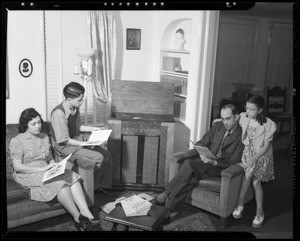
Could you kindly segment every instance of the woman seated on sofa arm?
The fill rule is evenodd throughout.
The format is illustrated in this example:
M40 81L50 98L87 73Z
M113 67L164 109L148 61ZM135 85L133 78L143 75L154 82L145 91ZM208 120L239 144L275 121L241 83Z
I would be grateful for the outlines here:
M29 108L22 111L19 121L19 134L11 140L9 148L14 171L13 174L14 180L24 186L30 189L30 198L35 201L48 202L56 198L69 213L73 217L76 228L80 231L84 231L88 229L100 221L96 220L88 208L80 182L80 176L71 170L66 169L64 173L45 182L42 181L46 171L55 165L55 162L52 156L50 143L48 135L40 132L43 121L40 114L34 108Z

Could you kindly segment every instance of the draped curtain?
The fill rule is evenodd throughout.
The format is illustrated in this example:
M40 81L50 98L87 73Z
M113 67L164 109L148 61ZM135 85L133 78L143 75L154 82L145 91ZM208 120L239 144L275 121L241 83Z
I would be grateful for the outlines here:
M107 121L111 114L111 81L115 79L116 61L116 47L117 43L116 36L116 23L115 18L112 12L106 11L90 11L88 14L88 24L90 33L90 37L91 47L96 49L96 52L94 56L95 68L96 77L94 78L92 83L93 87L93 93L97 100L105 104L104 112L105 116L105 124L107 124Z

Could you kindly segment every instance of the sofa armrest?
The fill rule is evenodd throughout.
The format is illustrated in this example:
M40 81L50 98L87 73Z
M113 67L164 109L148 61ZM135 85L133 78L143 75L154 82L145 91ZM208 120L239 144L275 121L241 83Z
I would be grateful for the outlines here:
M75 172L79 174L82 180L82 184L88 206L90 207L94 205L94 171L95 163L91 161L87 160L83 160L75 155L72 155L68 161L66 168ZM55 156L59 159L61 159L64 157L59 156Z
M81 177L83 181L83 190L85 194L86 200L89 207L93 206L94 204L94 168L90 169L85 169L78 167L78 173Z
M85 159L86 160L83 160L79 158L76 161L76 163L79 169L80 168L81 168L85 170L94 170L95 164L95 162L89 161Z

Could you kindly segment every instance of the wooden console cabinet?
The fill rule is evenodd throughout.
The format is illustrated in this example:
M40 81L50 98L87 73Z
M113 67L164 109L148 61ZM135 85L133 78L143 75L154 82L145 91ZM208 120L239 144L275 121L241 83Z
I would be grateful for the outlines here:
M113 163L113 183L127 189L151 190L162 189L169 181L169 167L170 155L173 154L174 138L174 128L175 124L173 114L173 107L174 85L170 83L149 82L127 81L114 81L112 87L113 104L116 117L109 120L107 125L113 130L108 143L108 149L112 153ZM127 112L122 112L125 108Z

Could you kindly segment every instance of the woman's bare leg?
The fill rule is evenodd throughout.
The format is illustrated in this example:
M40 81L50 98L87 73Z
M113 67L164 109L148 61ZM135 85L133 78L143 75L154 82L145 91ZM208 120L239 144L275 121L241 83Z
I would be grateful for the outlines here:
M58 201L65 207L67 211L68 211L75 221L79 222L78 218L79 218L80 213L74 201L73 196L71 192L70 186L64 186L60 191L57 196Z
M77 182L73 184L70 189L71 189L71 193L76 204L79 209L81 214L89 218L93 219L94 217L92 213L90 211L87 204L80 182Z

